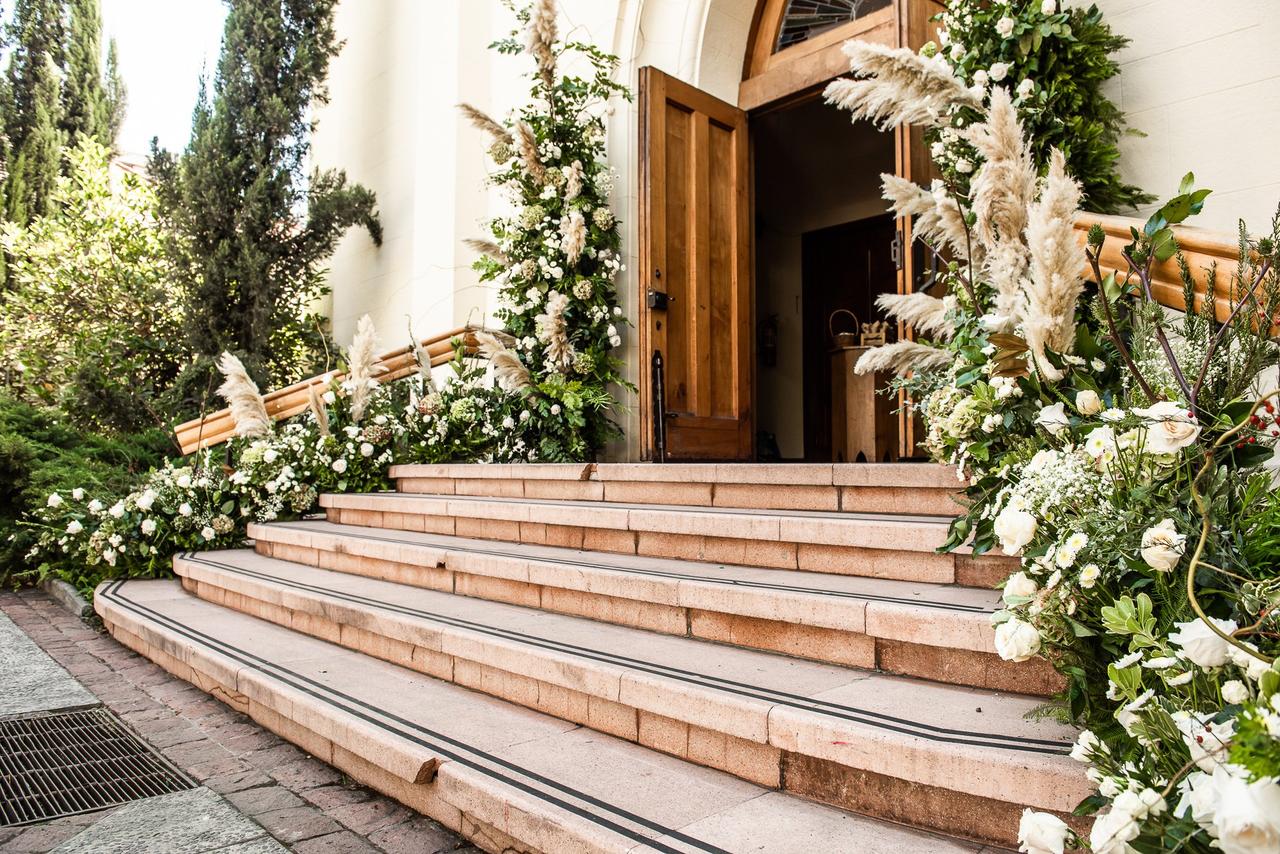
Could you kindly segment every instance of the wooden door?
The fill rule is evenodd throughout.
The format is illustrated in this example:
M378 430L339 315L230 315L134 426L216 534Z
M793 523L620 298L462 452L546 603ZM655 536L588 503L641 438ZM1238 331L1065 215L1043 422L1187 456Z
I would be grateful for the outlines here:
M937 175L924 140L923 130L918 127L899 126L895 131L896 159L896 174L923 186L928 186ZM923 249L913 238L911 218L898 219L897 259L898 263L898 293L913 292L929 285L932 280L930 262ZM936 40L937 26L932 17L945 9L938 0L898 0L898 44L918 51L929 40ZM905 405L900 407L899 421L900 457L907 458L922 456L923 452L917 446L924 436L923 423L919 417L910 415ZM914 337L914 330L900 326L901 337ZM900 396L900 403L906 404L906 396L904 391Z
M641 228L640 271L641 413L646 458L677 460L748 460L753 454L752 383L752 327L750 183L746 113L649 66L640 71L640 106ZM662 358L662 401L655 399L654 355Z

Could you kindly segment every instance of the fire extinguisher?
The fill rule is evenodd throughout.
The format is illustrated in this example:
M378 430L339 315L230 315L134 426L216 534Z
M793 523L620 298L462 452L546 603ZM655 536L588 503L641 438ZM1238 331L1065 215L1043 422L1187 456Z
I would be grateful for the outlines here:
M760 362L766 367L775 367L777 362L779 315L771 314L761 322L759 330L759 354Z

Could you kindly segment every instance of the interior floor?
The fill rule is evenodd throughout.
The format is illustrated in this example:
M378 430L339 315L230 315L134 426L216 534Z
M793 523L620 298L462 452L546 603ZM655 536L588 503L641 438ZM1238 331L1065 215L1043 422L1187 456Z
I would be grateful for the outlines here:
M894 224L881 197L880 175L895 169L894 136L864 123L851 123L845 114L814 98L751 118L755 191L755 270L757 458L762 461L853 462L872 457L846 455L841 437L833 437L833 415L876 405L865 394L848 396L833 388L833 377L843 377L852 353L835 350L832 332L858 332L856 323L885 320L874 304L876 294L897 290L896 266L893 259Z

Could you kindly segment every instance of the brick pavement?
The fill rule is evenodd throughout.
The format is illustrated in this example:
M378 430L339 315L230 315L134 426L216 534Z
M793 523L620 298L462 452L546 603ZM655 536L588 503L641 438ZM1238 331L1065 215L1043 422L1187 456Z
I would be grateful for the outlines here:
M480 854L478 850L435 822L345 777L342 773L307 754L189 684L178 679L63 609L41 590L0 591L0 608L33 640L139 734L190 775L265 828L271 836L298 854L437 854L441 852ZM102 817L100 813L60 819L28 828L0 828L0 850L21 854L46 853Z

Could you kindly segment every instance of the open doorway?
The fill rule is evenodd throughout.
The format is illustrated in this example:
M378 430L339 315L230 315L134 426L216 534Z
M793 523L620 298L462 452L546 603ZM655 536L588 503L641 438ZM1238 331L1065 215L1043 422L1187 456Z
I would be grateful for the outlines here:
M895 138L864 123L851 124L846 115L813 97L751 118L754 179L756 365L757 458L763 461L878 461L896 456L897 436L892 400L865 392L874 382L859 383L859 389L844 381L858 352L832 333L859 332L856 323L885 320L874 305L877 294L897 291L897 266L894 259L895 223L881 197L880 174L895 171ZM869 445L881 450L858 454L845 430L879 431Z

